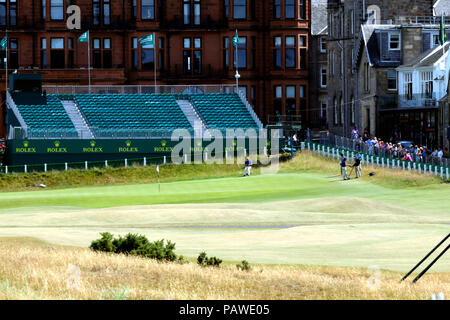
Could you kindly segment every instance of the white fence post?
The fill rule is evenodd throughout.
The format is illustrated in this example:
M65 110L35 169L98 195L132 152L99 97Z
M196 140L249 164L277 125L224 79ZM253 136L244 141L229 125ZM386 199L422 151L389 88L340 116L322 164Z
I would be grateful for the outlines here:
M409 161L408 164L408 171L411 171L411 165Z
M85 170L88 170L88 163L89 162L85 161Z
M441 165L440 170L440 177L443 178L443 168Z
M416 170L416 163L414 161L413 165L413 169Z
M402 161L402 169L405 170L405 163L406 162Z
M184 161L186 165L187 162L187 154L184 155Z
M204 154L204 161L207 162L208 160L208 155L206 151Z
M163 163L166 164L167 162L166 156L164 156Z
M449 168L446 168L446 179L449 180Z
M47 163L45 163L44 166L44 172L47 172Z
M144 158L143 162L144 161L143 165L146 166L147 166L147 160L145 156Z
M427 172L427 167L425 163L424 165L424 174L428 173Z
M8 174L8 166L5 166L5 173ZM448 168L447 170L447 176L448 174Z
M27 173L27 165L24 165L24 172Z
M65 171L68 171L68 164L66 161L65 166Z
M105 160L105 167L108 168L108 162L109 161Z
M128 161L129 160L125 159L125 168L129 167L128 166Z
M435 176L437 176L438 175L437 166L435 166Z

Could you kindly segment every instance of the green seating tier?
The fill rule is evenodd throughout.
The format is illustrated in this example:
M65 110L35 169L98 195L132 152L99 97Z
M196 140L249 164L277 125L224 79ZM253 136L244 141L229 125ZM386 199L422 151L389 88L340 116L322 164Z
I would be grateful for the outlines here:
M242 128L246 129L251 128L257 129L258 126L245 105L237 94L232 93L230 94L217 94L191 94L190 98L193 103L208 127L213 128Z
M160 94L96 94L92 95L75 95L75 100L88 121L90 126L94 128L95 133L101 136L118 136L122 135L127 136L131 133L134 135L146 136L150 130L157 129L170 131L176 129L190 129L191 125L172 95Z
M16 105L27 127L29 135L33 137L78 137L78 134L72 122L58 97L55 95L47 95L47 104L43 105Z

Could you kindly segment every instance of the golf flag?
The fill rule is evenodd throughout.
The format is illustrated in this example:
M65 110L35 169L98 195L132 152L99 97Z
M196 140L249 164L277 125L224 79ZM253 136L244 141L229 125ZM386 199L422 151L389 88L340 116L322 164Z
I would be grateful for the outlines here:
M447 37L445 29L445 19L443 15L442 15L441 19L439 35L439 41L441 45L444 45L446 42L447 41Z
M139 42L141 45L142 46L153 46L155 41L154 41L155 39L154 34L150 34L140 38L139 41Z
M88 31L84 33L83 33L78 40L78 42L88 42L89 38L89 31Z
M232 42L233 46L237 48L239 43L239 39L238 32L236 29L236 33L232 40Z
M2 50L6 50L7 46L7 37L5 34L5 36L2 40L1 39L0 46Z

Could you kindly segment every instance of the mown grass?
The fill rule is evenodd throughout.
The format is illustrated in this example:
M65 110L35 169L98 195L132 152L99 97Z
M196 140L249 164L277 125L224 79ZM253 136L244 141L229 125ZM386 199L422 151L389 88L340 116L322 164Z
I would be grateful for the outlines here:
M0 191L10 192L14 191L37 190L42 183L51 189L58 189L89 186L154 183L159 181L155 166L133 166L128 168L96 168L89 170L52 171L45 173L34 172L30 173L0 175ZM243 166L236 164L229 165L221 164L202 164L172 165L168 164L162 169L160 175L160 182L182 181L239 176L243 174ZM395 170L370 166L363 166L363 179L387 187L417 187L442 183L441 179L432 175L426 175L400 170ZM280 163L279 173L300 172L310 172L334 175L340 175L339 162L308 151L304 151L292 160ZM256 166L252 173L258 176L261 172L261 167ZM375 176L369 177L368 172L374 172Z
M149 299L252 299L256 300L303 299L428 299L432 293L444 292L445 296L450 296L450 274L446 273L425 275L417 284L413 285L408 281L400 283L401 274L381 270L379 274L363 268L252 265L252 270L248 272L240 271L233 265L225 265L220 268L204 268L192 263L182 265L171 263L159 263L152 260L130 256L102 254L81 248L53 246L28 238L0 238L0 299L98 299L102 300Z

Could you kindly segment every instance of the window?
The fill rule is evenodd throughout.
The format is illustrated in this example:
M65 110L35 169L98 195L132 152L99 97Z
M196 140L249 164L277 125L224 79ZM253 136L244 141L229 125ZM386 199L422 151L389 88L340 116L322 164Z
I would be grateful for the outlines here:
M183 38L183 45L184 48L183 53L183 68L184 74L188 75L195 74L202 74L202 42L201 38L194 38L192 42L190 38Z
M288 19L294 19L295 17L295 0L285 0L285 18Z
M64 0L50 0L50 16L51 20L60 21L64 20Z
M413 94L412 87L412 73L405 73L404 76L404 93L406 97L407 100L412 100L413 97L412 92Z
M431 47L433 48L439 46L440 46L440 39L439 34L433 34L432 36L432 40Z
M398 32L390 32L389 35L389 50L400 50L400 33Z
M99 38L94 38L93 41L93 63L92 67L95 68L100 68L102 67L101 60L101 39Z
M369 92L370 90L370 65L367 63L365 63L364 66L364 87L366 92Z
M425 71L427 72L421 72L421 84L422 96L426 98L431 99L433 96L433 72L429 71L431 72Z
M228 37L224 37L223 40L223 66L224 70L229 70L230 62L230 53L229 49L230 45L229 39Z
M321 88L326 88L327 86L327 69L324 67L322 67L320 73L320 82Z
M44 22L45 21L47 16L46 11L46 0L41 0L41 18Z
M41 69L46 69L47 67L47 43L46 38L41 38L41 46L40 59L40 63Z
M247 17L247 0L234 0L233 3L233 18L237 20L238 19L246 19Z
M228 19L229 15L229 0L224 0L224 14L226 19Z
M141 0L141 14L142 20L155 20L155 11L154 0Z
M306 0L300 0L299 7L299 18L302 20L306 20Z
M65 57L64 42L64 38L52 38L51 41L51 51L50 55L51 61L51 68L54 69L61 69L65 68Z
M93 0L93 24L95 25L99 25L103 18L103 24L108 26L111 22L111 17L110 13L111 9L111 0Z
M160 37L159 39L159 43L158 60L158 65L160 70L164 70L164 38Z
M327 48L327 44L325 38L320 38L320 52L322 53L326 53Z
M141 51L141 69L145 71L153 71L155 68L155 45L143 45Z
M295 86L286 86L286 98L296 98L296 90Z
M302 99L306 98L306 86L304 85L300 85L299 90L299 97Z
M300 55L300 69L304 70L307 66L307 37L305 36L301 36L299 37Z
M135 20L137 17L137 0L132 0L132 16Z
M393 91L397 90L397 73L395 69L391 69L387 71L388 89Z
M322 119L326 119L327 109L327 103L325 102L321 102L320 112L320 116Z
M74 66L74 39L72 38L68 38L68 58L67 67L69 68L73 68Z
M285 39L285 67L288 68L295 68L296 66L296 57L295 50L296 52L295 43L295 37L293 36L287 36Z
M237 55L235 63L235 68L238 61L238 68L241 69L246 69L247 67L247 37L239 37L239 42L237 50Z
M201 13L200 0L183 0L183 8L184 24L187 25L191 24L192 20L194 25L200 25L201 21Z
M19 63L18 58L19 60L18 49L18 40L14 38L11 38L9 41L9 46L10 50L8 51L9 57L9 67L13 69L17 69L19 67Z
M108 68L112 68L112 50L111 39L109 38L104 38L103 41L103 56L102 54L103 60L103 68L108 69Z
M282 69L282 57L281 53L282 39L281 37L274 37L274 42L273 57L274 69Z
M273 5L273 18L276 19L280 19L281 17L281 0L274 0Z
M9 22L11 26L13 26L17 25L17 0L9 0Z
M275 89L275 98L280 98L281 100L282 96L282 86L276 86Z
M137 37L133 37L132 40L132 52L131 50L132 56L132 68L135 70L139 69L138 68L138 39Z
M249 63L249 67L252 71L255 68L256 64L256 37L253 36L249 39L251 39L250 44L250 52Z

